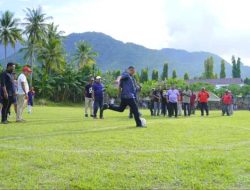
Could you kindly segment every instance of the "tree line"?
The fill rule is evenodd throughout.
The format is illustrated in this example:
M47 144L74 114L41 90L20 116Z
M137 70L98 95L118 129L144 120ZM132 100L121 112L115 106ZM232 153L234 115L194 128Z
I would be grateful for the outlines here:
M63 46L64 32L59 30L58 26L53 22L53 18L45 14L40 7L35 9L25 8L25 18L21 20L15 17L14 13L7 11L3 12L0 18L0 42L4 47L4 64L2 69L7 65L7 46L12 45L15 60L16 54L16 47L17 43L21 43L23 47L20 51L24 55L27 65L31 67L33 71L30 81L30 84L35 87L38 98L44 98L59 102L66 101L78 102L83 100L83 94L84 88L90 76L102 75L106 86L107 93L111 96L117 95L117 89L114 85L114 82L121 73L119 70L102 73L96 66L96 60L98 53L93 51L91 45L84 41L80 41L75 44L75 51L72 61L67 60L67 54ZM145 68L138 72L136 76L137 81L143 85L143 90L142 94L146 95L151 87L159 84L169 85L174 83L181 87L186 85L185 80L190 79L189 73L186 72L183 77L178 77L176 69L172 70L171 76L169 73L169 64L164 63L161 74L157 69L153 69L151 76L149 74L149 69ZM214 61L212 56L204 61L204 72L200 78L219 78L214 72ZM241 63L240 57L237 61L233 55L232 62L232 76L236 78L240 77L241 73L240 69ZM221 60L221 67L220 78L226 78L225 60ZM21 67L19 64L16 69L19 74L21 71ZM248 84L250 79L245 79Z

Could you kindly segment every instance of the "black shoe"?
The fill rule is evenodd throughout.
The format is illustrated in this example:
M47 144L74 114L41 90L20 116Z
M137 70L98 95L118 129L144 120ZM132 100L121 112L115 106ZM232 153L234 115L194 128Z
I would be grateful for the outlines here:
M85 117L88 117L88 114L85 114Z
M91 117L94 117L93 113L92 115L91 113Z
M102 108L101 110L103 111L109 109L109 104L105 103Z

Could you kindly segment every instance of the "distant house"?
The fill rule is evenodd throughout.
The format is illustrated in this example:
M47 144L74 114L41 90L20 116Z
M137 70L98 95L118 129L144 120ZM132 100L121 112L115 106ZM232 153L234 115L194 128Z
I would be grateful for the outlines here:
M222 87L226 87L230 85L236 84L237 85L243 86L244 84L243 80L240 78L227 78L223 79L195 79L187 80L188 85L189 84L198 83L207 83L213 85L218 89Z

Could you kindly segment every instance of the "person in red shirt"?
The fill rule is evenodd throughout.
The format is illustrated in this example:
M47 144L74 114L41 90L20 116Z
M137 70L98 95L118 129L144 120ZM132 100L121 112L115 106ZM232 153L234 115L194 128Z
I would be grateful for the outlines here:
M222 105L223 103L222 110L222 115L224 116L226 112L227 116L230 116L230 106L232 102L232 95L230 94L228 90L227 89L225 93L222 97Z
M199 92L198 97L198 101L200 105L201 112L201 116L204 116L204 109L206 112L207 117L209 115L208 104L209 94L204 87L203 87L201 91Z

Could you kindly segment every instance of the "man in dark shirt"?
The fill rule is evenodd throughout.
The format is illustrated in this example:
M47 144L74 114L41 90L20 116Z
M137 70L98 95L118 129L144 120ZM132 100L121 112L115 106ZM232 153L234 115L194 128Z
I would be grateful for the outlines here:
M138 89L136 88L138 88L135 81L133 76L135 75L135 68L132 66L130 66L127 71L125 71L122 75L120 79L120 90L121 102L120 106L108 104L104 104L103 109L103 110L108 109L119 112L123 112L126 108L128 106L130 107L135 119L137 127L142 127L142 125L139 113L137 104L136 103L136 93Z
M160 114L160 106L161 98L160 91L161 90L157 89L155 91L154 89L153 96L154 104L154 108L153 115L155 116L159 116Z
M8 123L7 118L7 116L9 112L11 105L14 101L14 97L16 96L16 93L14 81L12 75L13 72L15 68L15 64L13 63L9 63L8 62L6 71L4 71L1 75L1 83L3 102L2 114L2 118L1 120L3 124L7 124Z
M101 82L101 77L99 76L96 77L96 82L94 83L92 89L93 87L92 95L94 102L94 119L97 119L97 114L99 107L100 109L100 119L103 119L103 112L102 110L104 98L104 86Z
M90 114L92 118L93 116L93 100L92 93L93 89L91 88L93 88L94 78L92 78L88 81L90 82L85 86L85 94L84 92L85 98L85 117L88 117L88 109L90 109Z
M161 101L162 115L165 116L167 115L167 90L165 87L162 91L161 89Z

